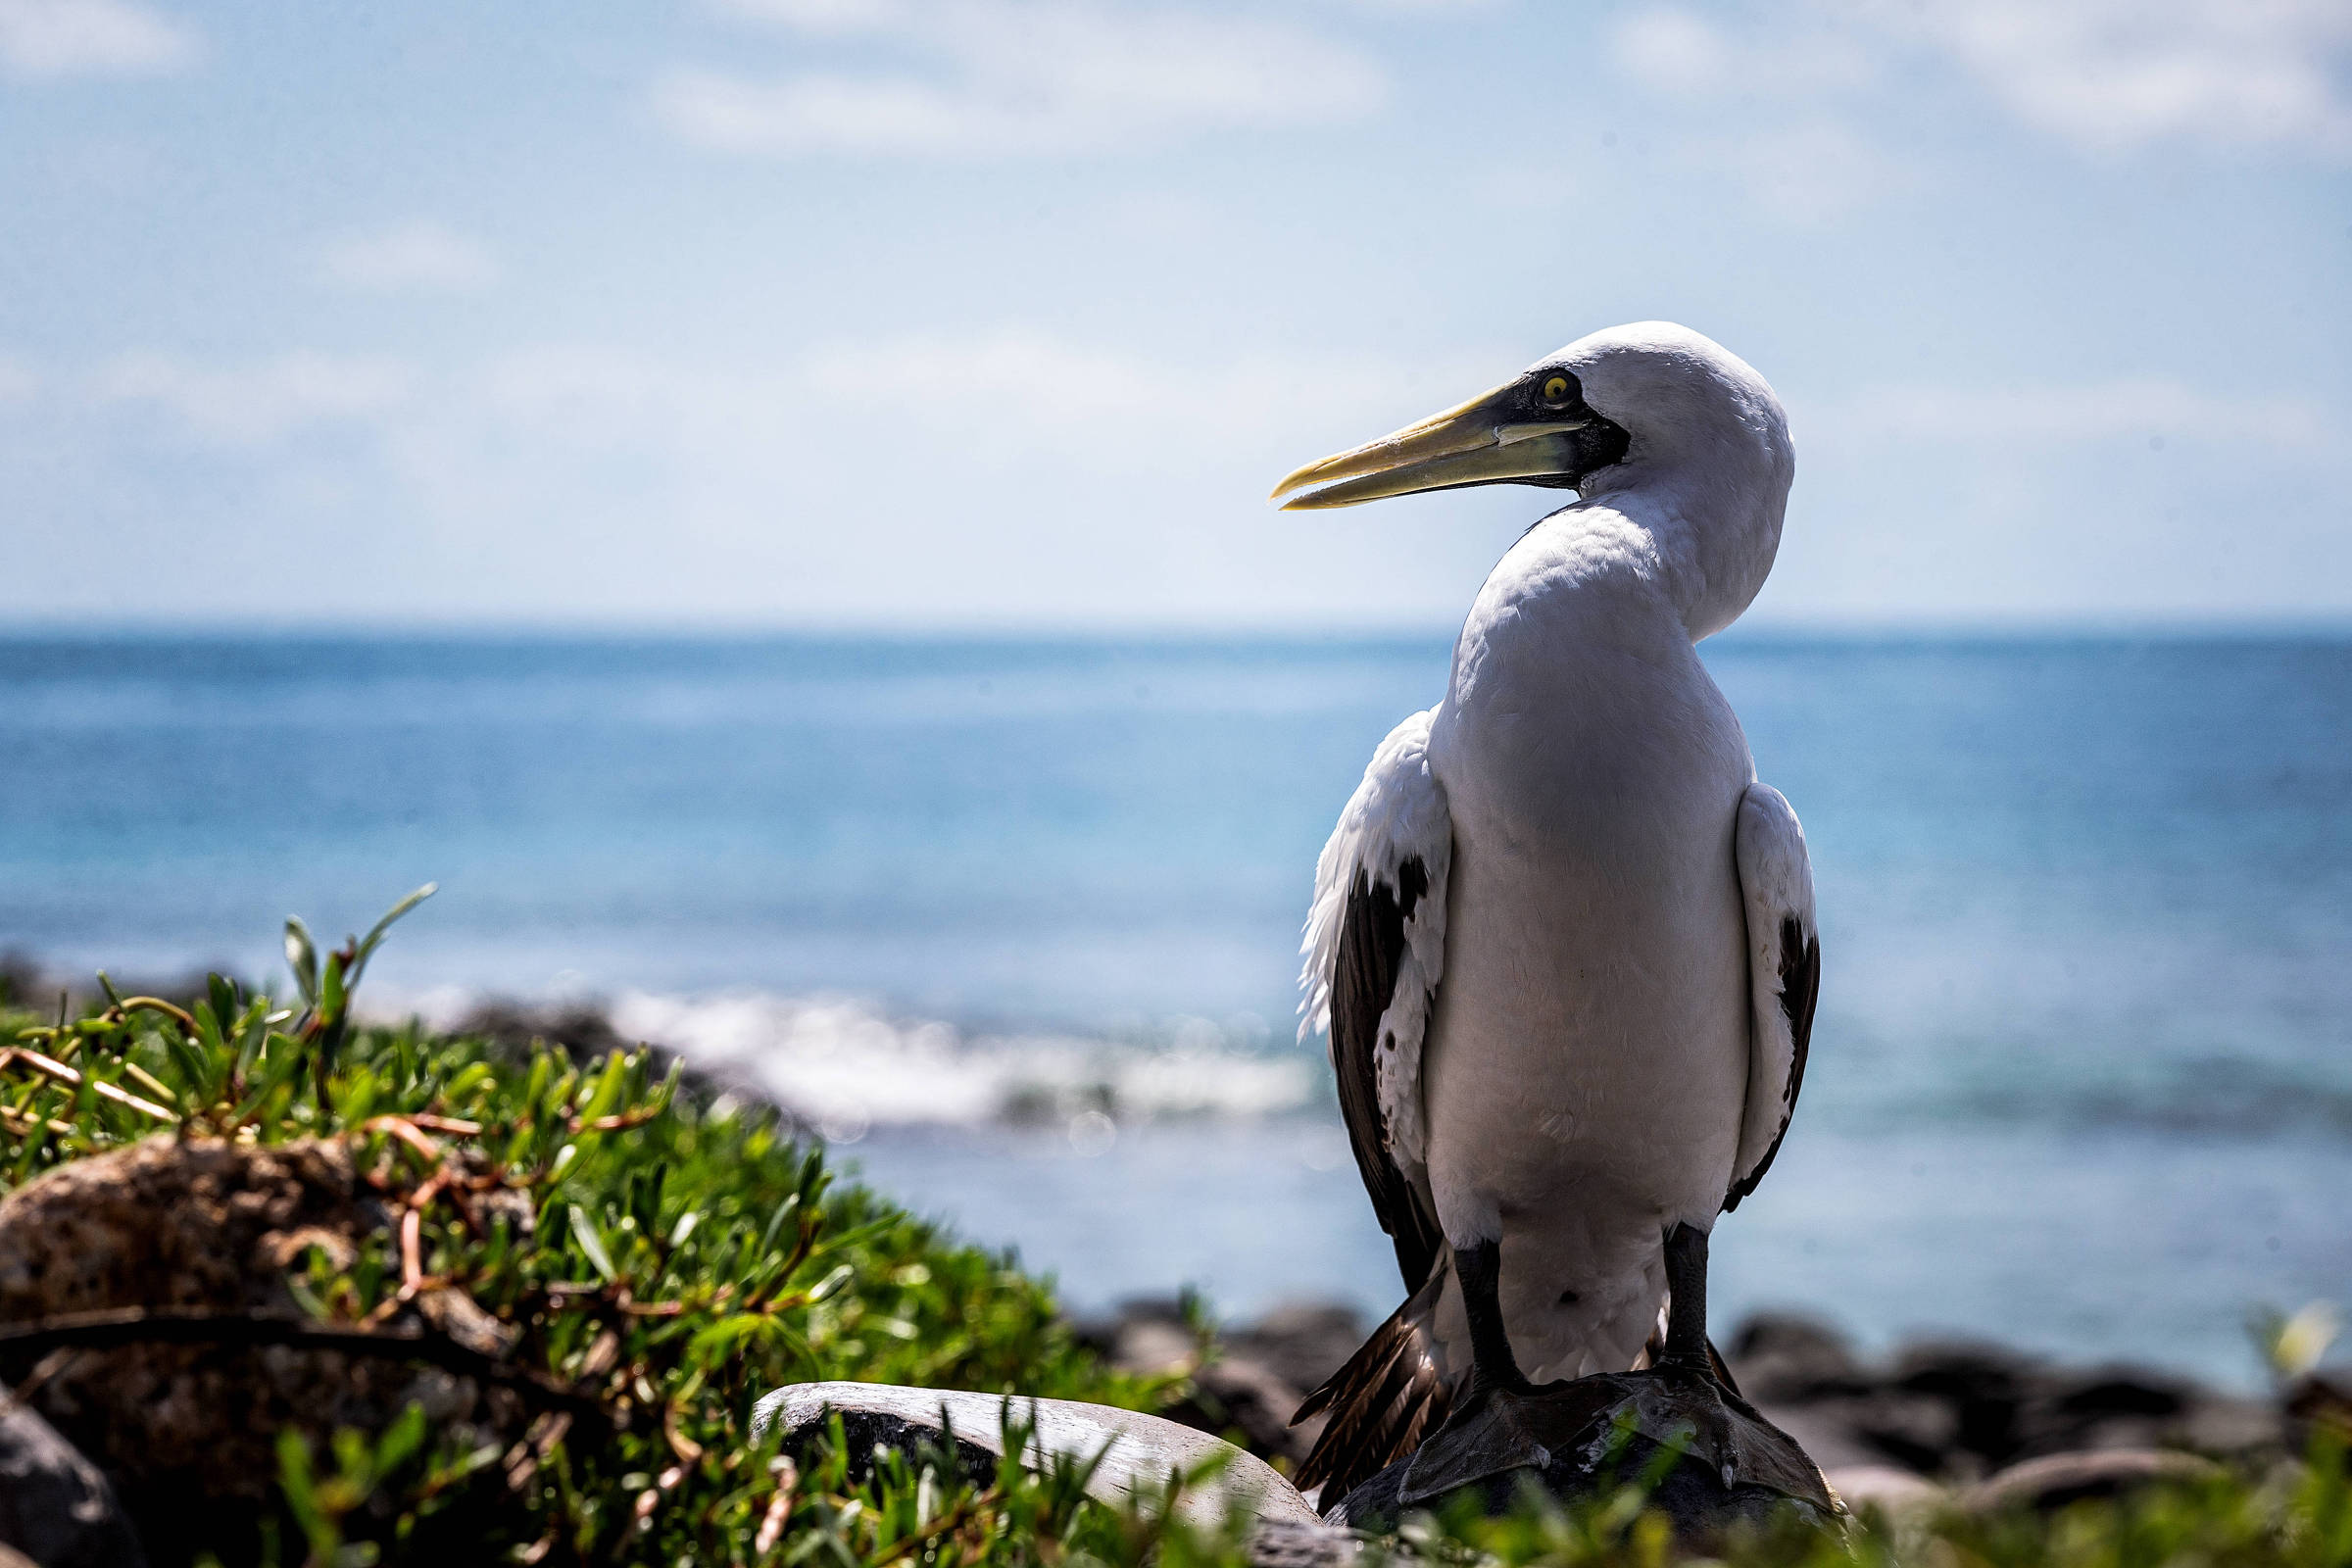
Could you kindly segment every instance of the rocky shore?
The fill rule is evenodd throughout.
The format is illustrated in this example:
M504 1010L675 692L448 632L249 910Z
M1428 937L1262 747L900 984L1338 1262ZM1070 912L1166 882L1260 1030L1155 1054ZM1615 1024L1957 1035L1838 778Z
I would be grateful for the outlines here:
M858 1481L835 1476L822 1512L777 1469L749 1486L731 1469L750 1448L744 1396L813 1388L1010 1390L1128 1421L1144 1405L1196 1432L1228 1437L1273 1466L1296 1465L1318 1433L1289 1415L1357 1346L1370 1326L1348 1306L1312 1302L1219 1326L1178 1299L1141 1300L1102 1319L1064 1325L1045 1285L825 1172L824 1156L720 1074L666 1077L670 1057L627 1049L601 1014L482 1016L462 1038L376 1027L301 1040L270 1032L270 1003L215 982L187 1008L150 996L7 1018L17 1175L0 1210L0 1567L187 1562L294 1492L344 1498L331 1525L381 1545L458 1496L521 1548L596 1526L625 1493L635 1524L723 1562L764 1558L782 1530L844 1531ZM2243 1488L2306 1450L2319 1424L2352 1439L2352 1387L2307 1375L2266 1399L2140 1367L2060 1367L1995 1345L1923 1343L1866 1355L1824 1322L1778 1314L1740 1325L1722 1340L1736 1378L1768 1422L1795 1439L1850 1503L1947 1505L1938 1518L2040 1507L2227 1466ZM970 1483L1003 1516L971 1514L975 1542L1010 1540L1021 1482ZM1301 1514L1309 1505L1273 1469L1248 1466ZM307 1466L332 1457L339 1492L317 1492ZM556 1464L572 1466L570 1490L540 1484Z
M1721 1345L1741 1391L1772 1423L1799 1441L1847 1502L2056 1505L2081 1496L2111 1494L2142 1479L2191 1473L2213 1463L2259 1464L2303 1451L2314 1420L2352 1431L2352 1386L2308 1375L2268 1399L2218 1390L2172 1373L2136 1365L2066 1366L1989 1342L1919 1341L1883 1355L1866 1355L1834 1326L1815 1317L1760 1314L1736 1327ZM1079 1325L1081 1336L1115 1365L1140 1374L1189 1373L1193 1394L1168 1415L1233 1439L1263 1458L1296 1461L1312 1446L1321 1422L1288 1425L1291 1410L1355 1348L1371 1325L1346 1304L1306 1302L1280 1308L1259 1319L1203 1335L1177 1298L1139 1300Z

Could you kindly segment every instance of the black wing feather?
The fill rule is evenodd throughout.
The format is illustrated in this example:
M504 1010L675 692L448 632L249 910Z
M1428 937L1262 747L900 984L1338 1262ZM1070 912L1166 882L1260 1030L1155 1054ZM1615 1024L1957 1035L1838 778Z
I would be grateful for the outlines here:
M1818 937L1807 937L1797 919L1792 915L1783 917L1779 943L1780 1003L1791 1031L1793 1053L1780 1127L1770 1147L1747 1178L1734 1184L1723 1205L1728 1212L1756 1188L1772 1165L1792 1119L1804 1075L1820 987L1820 949Z
M1359 867L1349 890L1331 986L1331 1044L1340 1102L1356 1163L1384 1231L1391 1236L1407 1291L1419 1291L1445 1246L1440 1226L1388 1152L1385 1122L1379 1103L1377 1070L1380 1019L1390 1004L1406 942L1405 927L1429 887L1426 867L1417 857L1400 863L1394 887Z

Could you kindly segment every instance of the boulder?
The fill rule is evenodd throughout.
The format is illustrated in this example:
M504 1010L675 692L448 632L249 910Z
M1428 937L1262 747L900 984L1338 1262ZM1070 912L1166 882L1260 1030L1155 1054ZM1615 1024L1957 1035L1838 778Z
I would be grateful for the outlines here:
M145 1555L104 1476L33 1411L0 1389L0 1568L26 1561L41 1568L145 1568Z
M1964 1493L1961 1504L1971 1512L2052 1511L2085 1498L2110 1497L2152 1485L2209 1480L2224 1473L2213 1461L2178 1451L2150 1449L2115 1449L2048 1455L2012 1466Z
M1948 1506L1953 1495L1944 1488L1912 1471L1895 1466L1880 1464L1862 1464L1825 1470L1825 1479L1841 1503L1856 1514L1873 1508L1891 1514L1906 1514Z
M1341 1498L1324 1515L1328 1522L1356 1526L1398 1519L1411 1509L1436 1506L1460 1492L1473 1491L1492 1513L1509 1509L1522 1486L1533 1484L1568 1502L1597 1496L1663 1466L1649 1503L1669 1517L1688 1544L1710 1544L1738 1526L1767 1526L1792 1514L1827 1526L1843 1513L1818 1469L1798 1445L1708 1376L1662 1369L1580 1378L1523 1395L1494 1394L1466 1424L1451 1427Z
M1821 1319L1789 1312L1762 1312L1748 1318L1730 1342L1727 1357L1742 1395L1760 1405L1803 1402L1869 1392L1874 1382L1843 1334Z
M1731 1363L1743 1391L1831 1470L1862 1464L1892 1464L1944 1482L1975 1483L2029 1459L2083 1451L2176 1449L2230 1459L2261 1459L2295 1447L2286 1413L2271 1402L2221 1392L2168 1373L2123 1364L2069 1369L1998 1345L1962 1341L1914 1342L1884 1363L1858 1357L1834 1330L1807 1318L1773 1313L1752 1320L1732 1340Z
M0 1324L17 1325L114 1309L308 1322L285 1274L314 1246L344 1261L368 1232L388 1228L388 1217L338 1141L302 1141L265 1148L161 1135L127 1149L68 1163L0 1198ZM63 1348L0 1355L0 1382L18 1384L27 1404L110 1477L149 1552L165 1562L183 1559L199 1544L187 1532L232 1519L277 1491L277 1434L292 1426L322 1443L336 1427L379 1432L410 1403L421 1404L436 1424L476 1444L513 1441L525 1415L508 1392L427 1364L280 1344L191 1343L202 1336L187 1334L97 1348ZM456 1313L443 1331L462 1339Z
M1220 1343L1224 1354L1234 1360L1254 1362L1285 1383L1301 1391L1312 1391L1336 1372L1365 1340L1370 1329L1361 1313L1347 1303L1327 1301L1298 1301L1278 1306L1253 1322L1224 1334Z
M1247 1451L1263 1459L1302 1461L1328 1419L1320 1416L1294 1427L1290 1421L1308 1391L1339 1366L1360 1342L1361 1319L1350 1307L1309 1303L1280 1309L1257 1322L1203 1343L1181 1302L1173 1298L1140 1298L1122 1303L1114 1316L1076 1325L1079 1336L1117 1369L1145 1376L1181 1375L1192 1380L1193 1393L1159 1412L1164 1417L1200 1431L1238 1439Z
M1101 1456L1088 1485L1089 1494L1115 1505L1166 1485L1171 1475L1185 1475L1214 1457L1224 1466L1206 1485L1179 1495L1176 1514L1197 1525L1214 1529L1233 1509L1245 1510L1258 1519L1312 1529L1321 1523L1290 1482L1262 1461L1196 1429L1141 1412L1076 1401L851 1382L823 1382L789 1386L762 1396L754 1409L754 1435L781 1426L786 1449L802 1448L825 1431L830 1413L841 1414L856 1461L878 1446L905 1449L954 1434L957 1455L975 1474L992 1472L1004 1449L1006 1421L1031 1430L1020 1459L1030 1469L1043 1469L1057 1456L1088 1460Z

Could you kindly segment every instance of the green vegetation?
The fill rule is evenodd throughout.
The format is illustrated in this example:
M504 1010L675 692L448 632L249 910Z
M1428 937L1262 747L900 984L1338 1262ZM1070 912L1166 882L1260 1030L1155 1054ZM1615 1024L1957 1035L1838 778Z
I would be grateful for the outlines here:
M370 1430L279 1434L275 1482L259 1518L223 1517L215 1548L227 1563L490 1562L1092 1567L1232 1568L1243 1560L1244 1522L1207 1534L1174 1525L1162 1499L1118 1511L1083 1499L1078 1471L962 1476L946 1453L897 1455L860 1479L840 1442L796 1463L748 1436L751 1401L777 1385L825 1377L1026 1393L1149 1407L1182 1391L1112 1374L1073 1344L1045 1286L858 1188L831 1181L821 1152L796 1141L772 1114L656 1068L644 1050L574 1060L560 1050L355 1022L351 993L385 927L326 955L294 923L287 944L301 1004L286 1007L216 976L194 1000L103 995L78 1011L0 1003L0 1193L63 1165L157 1136L266 1146L337 1139L390 1219L342 1251L319 1244L288 1261L288 1287L323 1332L400 1335L446 1345L428 1301L455 1291L478 1307L520 1411L516 1435L491 1444L434 1427L414 1404ZM2037 1520L1872 1523L1848 1549L1798 1529L1744 1544L1733 1555L1760 1565L1934 1563L1940 1568L2114 1568L2352 1564L2352 1498L2339 1452L2287 1473L2232 1477ZM1461 1564L1664 1564L1673 1543L1632 1486L1600 1505L1568 1513L1533 1499L1511 1518L1418 1520L1390 1550Z
M417 1414L314 1447L294 1433L281 1442L283 1510L267 1524L280 1561L356 1561L344 1542L375 1541L388 1560L418 1560L459 1541L468 1562L533 1552L550 1561L734 1562L803 1560L811 1549L866 1563L907 1555L913 1536L951 1518L959 1561L1028 1561L1085 1520L1066 1488L1018 1487L960 1493L920 1477L862 1495L824 1470L789 1482L771 1450L749 1442L747 1414L756 1396L786 1383L834 1377L1151 1404L1161 1389L1108 1373L1073 1344L1047 1287L858 1187L831 1182L821 1151L797 1143L769 1112L656 1077L643 1050L575 1062L551 1046L507 1053L488 1041L355 1023L350 993L382 930L321 957L298 924L287 941L303 1004L288 1009L218 976L189 1004L107 993L80 1017L0 1018L0 1154L10 1190L57 1166L159 1134L272 1145L316 1137L343 1138L396 1224L362 1237L353 1258L314 1246L290 1270L293 1293L318 1320L346 1328L429 1333L410 1304L434 1290L460 1289L502 1326L528 1402L548 1391L585 1395L585 1411L547 1399L520 1453L443 1443ZM756 1549L771 1518L784 1544Z

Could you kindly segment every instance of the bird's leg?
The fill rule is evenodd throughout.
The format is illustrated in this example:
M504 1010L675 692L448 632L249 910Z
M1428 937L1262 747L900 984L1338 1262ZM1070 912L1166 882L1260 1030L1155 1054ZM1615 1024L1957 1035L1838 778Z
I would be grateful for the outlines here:
M1499 1242L1487 1239L1467 1248L1455 1248L1452 1254L1455 1276L1462 1292L1473 1350L1471 1396L1499 1391L1526 1393L1533 1387L1517 1365L1509 1344L1499 1300Z
M1712 1372L1706 1326L1707 1233L1686 1223L1678 1223L1665 1239L1664 1257L1670 1298L1666 1343L1660 1365Z
M1490 1477L1519 1468L1549 1466L1552 1458L1529 1417L1530 1402L1519 1397L1536 1392L1518 1367L1508 1342L1499 1300L1499 1242L1489 1240L1451 1252L1455 1279L1462 1292L1472 1342L1473 1367L1441 1427L1412 1455L1397 1492L1398 1505L1408 1506L1427 1501Z

